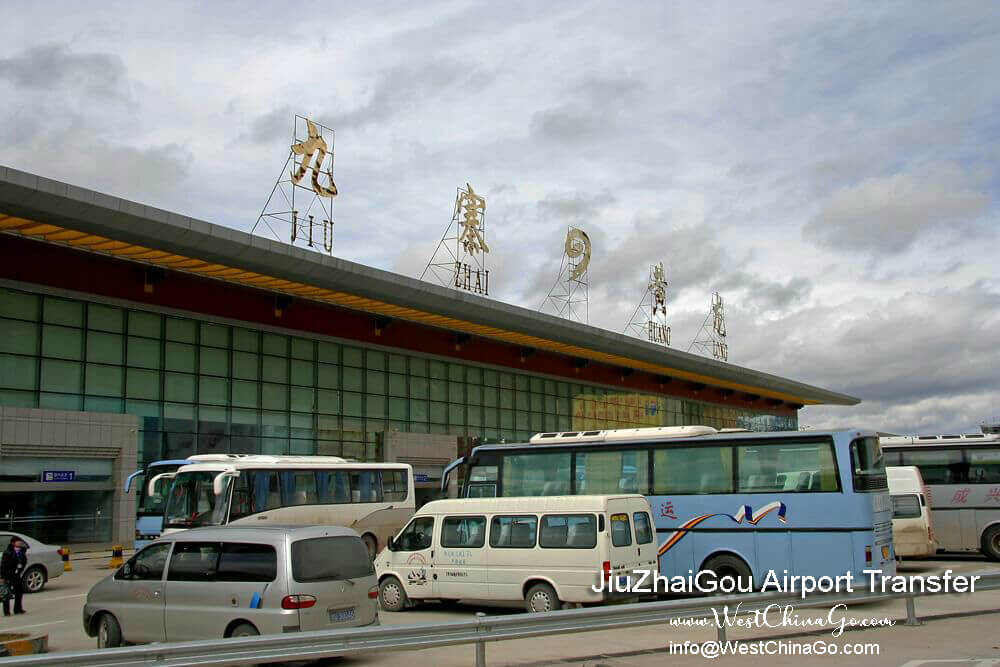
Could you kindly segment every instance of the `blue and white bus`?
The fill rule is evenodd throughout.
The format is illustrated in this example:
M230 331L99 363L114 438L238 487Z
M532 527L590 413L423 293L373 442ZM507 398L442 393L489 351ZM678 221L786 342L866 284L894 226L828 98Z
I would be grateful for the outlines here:
M688 426L537 434L528 443L478 446L467 457L453 462L445 471L442 488L447 489L448 476L462 465L465 479L460 496L471 497L640 493L646 496L653 510L658 535L660 573L672 577L710 569L718 576L750 577L760 587L770 571L783 575L841 576L849 572L860 582L869 580L863 570L881 570L884 575L895 575L891 525L892 509L879 442L875 432L855 431L750 433L718 431L710 427Z
M135 485L138 497L136 516L135 539L134 548L138 550L161 535L164 511L170 485L169 481L155 485L155 492L151 494L148 482L157 476L166 473L172 473L184 465L188 465L192 461L185 459L172 459L151 462L143 469L137 470L127 478L124 487L124 493L129 494L137 476L142 478Z

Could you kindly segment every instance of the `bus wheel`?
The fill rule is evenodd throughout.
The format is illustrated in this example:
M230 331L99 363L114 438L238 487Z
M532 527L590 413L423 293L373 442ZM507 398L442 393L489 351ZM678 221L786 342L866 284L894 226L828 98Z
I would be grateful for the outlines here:
M382 581L379 587L379 601L383 610L391 612L398 612L402 611L407 607L409 602L408 597L399 579L393 576L389 576Z
M1000 525L994 525L984 532L982 540L982 549L985 555L991 560L996 561L1000 561Z
M362 539L368 551L370 558L373 562L377 555L377 544L375 538L369 534L365 534Z
M709 570L715 573L717 579L728 576L735 578L739 582L752 580L752 573L746 563L740 558L731 554L718 554L708 559L702 567L702 570Z

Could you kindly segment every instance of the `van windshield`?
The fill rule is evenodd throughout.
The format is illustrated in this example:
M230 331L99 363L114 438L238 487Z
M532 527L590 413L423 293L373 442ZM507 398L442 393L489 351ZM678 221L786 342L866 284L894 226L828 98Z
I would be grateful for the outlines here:
M354 579L374 575L374 568L366 547L360 538L351 536L330 536L299 540L292 543L291 550L293 579L300 583Z

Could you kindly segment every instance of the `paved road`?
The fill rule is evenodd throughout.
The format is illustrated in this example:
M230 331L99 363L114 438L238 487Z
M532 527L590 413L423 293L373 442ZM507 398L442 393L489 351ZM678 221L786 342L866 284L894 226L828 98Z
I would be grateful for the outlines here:
M958 615L992 610L1000 613L1000 592L984 592L973 596L945 595L917 600L919 615L942 617L918 628L895 627L846 633L836 640L826 631L799 640L810 642L820 639L841 644L848 642L880 642L882 654L846 661L852 664L901 665L909 659L931 657L955 659L973 656L997 658L1000 666L999 614ZM589 665L626 666L706 664L705 657L669 655L664 648L671 642L714 640L715 628L649 627L495 643L488 646L488 665ZM81 623L82 606L88 589L109 572L106 559L74 561L74 570L50 582L43 592L25 597L26 616L0 618L0 630L35 630L48 632L51 651L93 648L97 642L84 634ZM468 619L480 610L490 615L522 613L520 604L486 604L464 603L449 607L432 603L400 613L380 612L382 624L430 623ZM379 653L336 661L343 667L355 667L426 662L435 666L466 665L472 663L473 647L469 645L402 653ZM903 563L899 574L933 574L949 569L961 574L998 569L997 565L978 556L953 556ZM850 614L859 618L906 618L901 601L852 607ZM803 664L802 656L780 656L764 658L724 656L710 662L718 664ZM797 633L797 629L730 629L729 639L775 637ZM803 618L824 616L827 610L797 610ZM828 664L843 664L846 660L825 656L820 660Z

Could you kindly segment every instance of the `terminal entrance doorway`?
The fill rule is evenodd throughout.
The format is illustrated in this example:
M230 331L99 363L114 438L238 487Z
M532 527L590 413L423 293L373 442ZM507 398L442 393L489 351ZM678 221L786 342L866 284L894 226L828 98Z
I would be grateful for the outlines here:
M24 534L42 542L59 546L86 543L106 543L112 541L112 490L41 491L0 492L0 531L9 531Z

